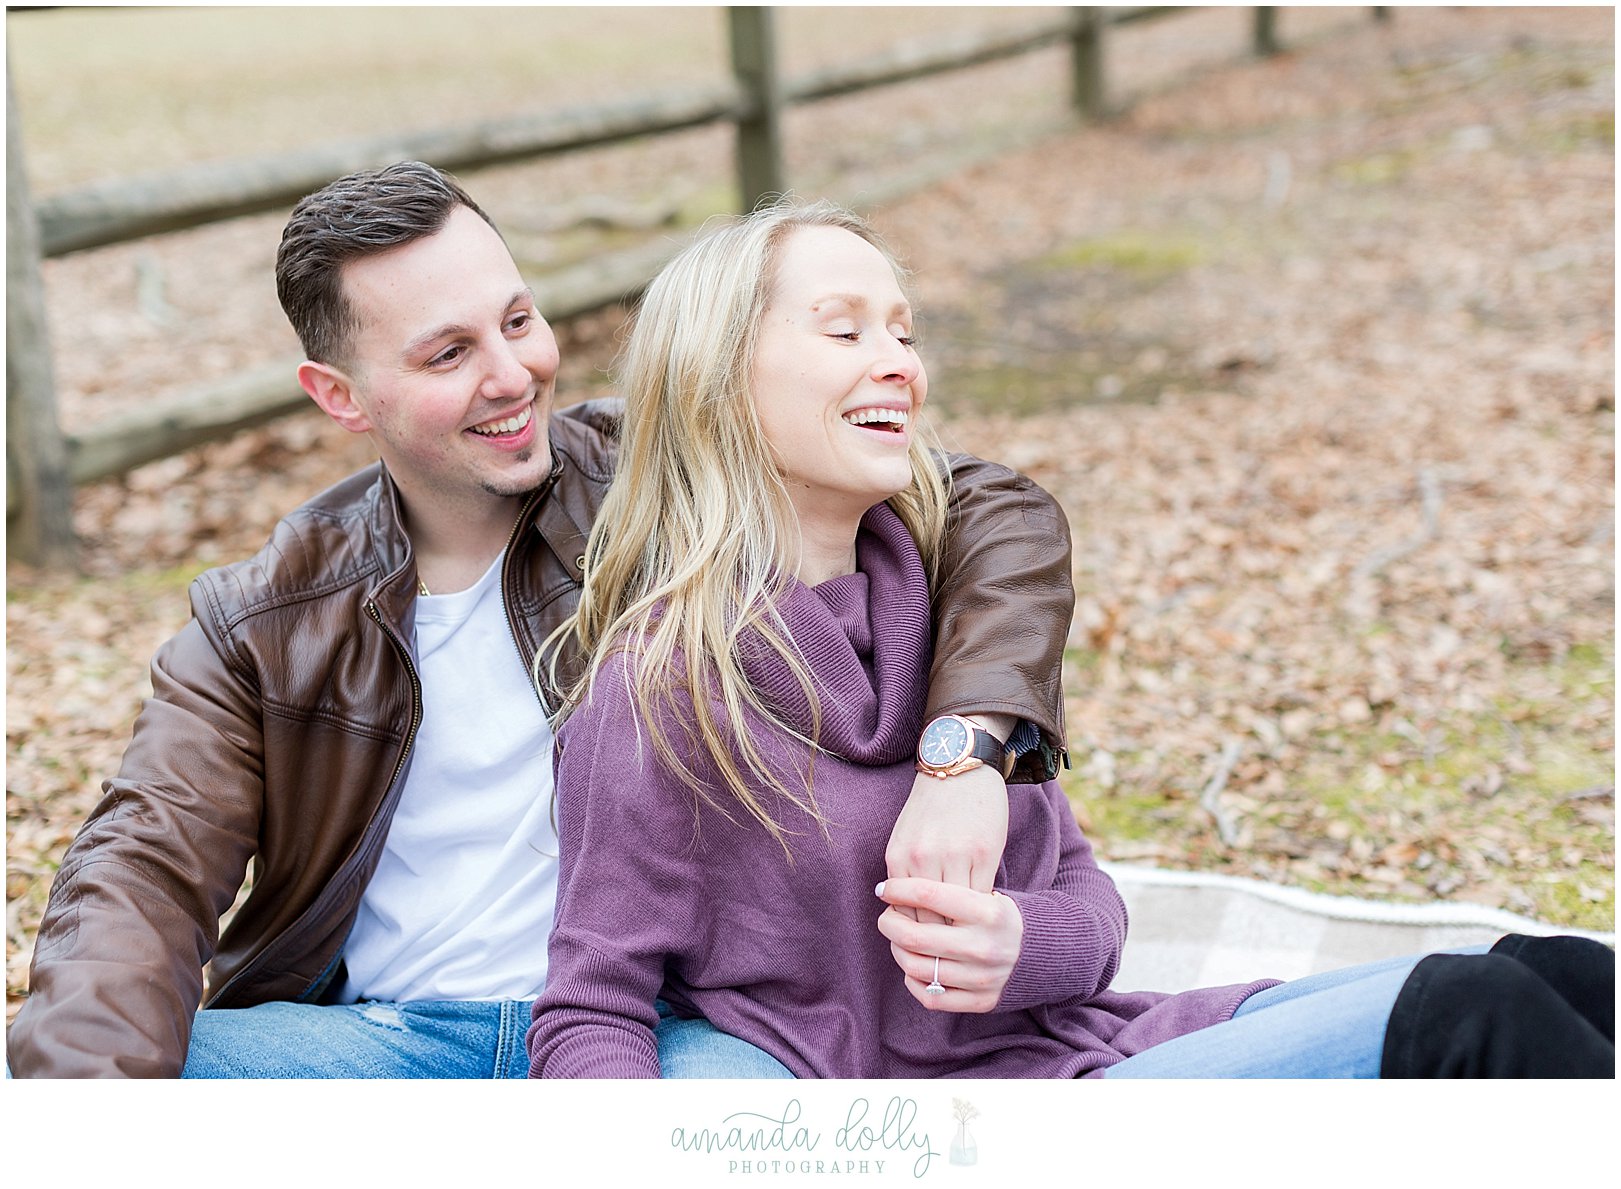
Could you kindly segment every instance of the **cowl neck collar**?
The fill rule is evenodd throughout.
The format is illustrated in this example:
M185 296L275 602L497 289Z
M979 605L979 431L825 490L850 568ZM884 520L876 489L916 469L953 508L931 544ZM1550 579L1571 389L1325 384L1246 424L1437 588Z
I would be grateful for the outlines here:
M811 588L794 580L776 606L808 669L821 706L820 747L855 763L878 765L899 762L913 754L921 725L931 654L930 610L927 583L917 546L895 512L882 503L863 516L856 542L856 571ZM768 707L788 725L809 736L812 724L809 706L787 661L753 635L739 647L743 670Z

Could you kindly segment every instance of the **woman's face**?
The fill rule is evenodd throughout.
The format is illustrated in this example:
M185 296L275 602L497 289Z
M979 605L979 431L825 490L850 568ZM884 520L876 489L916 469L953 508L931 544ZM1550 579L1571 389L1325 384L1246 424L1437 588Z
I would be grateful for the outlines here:
M912 479L908 450L915 418L925 401L928 380L912 343L912 313L889 262L871 243L846 230L829 227L798 227L782 245L774 286L761 322L752 377L752 393L760 422L801 519L857 519L868 509L907 487Z

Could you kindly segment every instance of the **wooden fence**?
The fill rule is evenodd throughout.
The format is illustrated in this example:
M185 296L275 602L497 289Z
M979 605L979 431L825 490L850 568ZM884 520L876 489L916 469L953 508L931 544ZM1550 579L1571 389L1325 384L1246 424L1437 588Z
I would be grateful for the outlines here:
M1063 7L1027 26L905 43L873 57L790 79L777 70L774 11L768 7L729 7L731 79L705 87L624 102L314 148L276 157L196 166L162 174L100 182L30 201L9 74L7 100L7 556L43 566L71 567L76 559L70 508L74 486L117 474L307 407L307 399L292 378L298 360L282 361L64 435L58 422L42 295L41 259L290 206L337 176L407 158L424 159L448 170L465 171L726 121L735 126L737 188L745 210L760 197L789 189L782 164L783 112L791 106L982 64L1062 43L1071 47L1073 107L1081 119L1096 120L1111 114L1105 47L1109 28L1180 11L1177 7ZM556 320L632 297L680 247L663 240L534 279L538 306ZM1274 8L1254 8L1253 49L1260 56L1280 51ZM1376 19L1387 19L1389 9L1373 8Z

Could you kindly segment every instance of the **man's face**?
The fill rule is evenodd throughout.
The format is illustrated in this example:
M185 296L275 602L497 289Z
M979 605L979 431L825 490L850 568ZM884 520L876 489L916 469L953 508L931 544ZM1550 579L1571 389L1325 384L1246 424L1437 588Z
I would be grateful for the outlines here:
M350 428L368 431L408 503L426 499L464 508L472 501L518 497L540 485L551 465L546 428L560 359L556 342L499 235L471 209L458 206L438 233L343 266L343 286L360 327L351 337L347 372L361 417Z

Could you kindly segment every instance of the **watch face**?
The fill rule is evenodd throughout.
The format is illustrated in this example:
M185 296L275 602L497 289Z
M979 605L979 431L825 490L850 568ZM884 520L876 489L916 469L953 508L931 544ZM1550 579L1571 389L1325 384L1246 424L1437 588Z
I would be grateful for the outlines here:
M930 765L943 766L951 764L967 754L970 741L967 730L961 722L950 718L940 718L929 724L920 741L919 758Z

